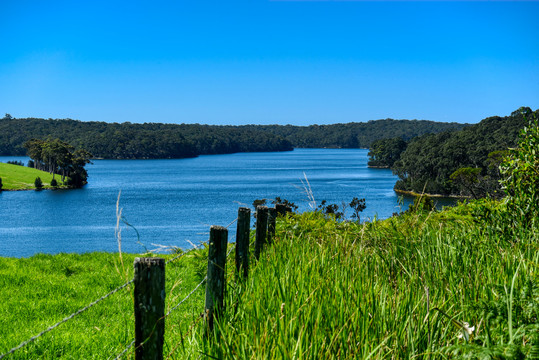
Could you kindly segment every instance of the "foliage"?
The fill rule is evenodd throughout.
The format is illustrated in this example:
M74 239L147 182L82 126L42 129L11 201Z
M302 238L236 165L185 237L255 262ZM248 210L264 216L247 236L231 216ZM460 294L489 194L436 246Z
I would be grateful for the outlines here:
M420 193L425 189L426 194L459 195L470 191L463 182L451 181L450 176L462 168L476 168L482 170L476 179L481 183L474 185L479 193L499 198L501 196L498 182L500 175L496 168L496 163L500 161L501 157L499 152L516 145L519 131L527 124L526 116L519 111L515 111L510 116L502 117L491 117L483 120L479 123L454 132L444 132L432 135L421 136L410 141L406 149L395 163L392 169L400 178L396 185L396 189ZM524 108L527 112L531 113L530 108Z
M2 179L0 176L0 191L2 191L3 183L2 184Z
M369 153L368 154L369 158L368 165L370 167L379 167L388 168L392 167L397 160L399 160L402 153L407 148L407 142L400 138L392 138L388 139L381 139L376 141L371 144Z
M449 359L503 359L530 358L538 344L534 337L539 327L539 283L536 270L536 262L539 256L538 233L521 227L520 243L511 243L505 240L514 236L495 227L507 208L492 200L463 202L457 207L438 212L414 211L387 220L361 224L356 222L340 222L319 212L304 213L278 220L274 244L263 254L245 282L229 286L226 302L231 304L219 320L217 330L209 336L201 327L183 356L195 359L201 352L209 358L231 359L236 358L262 359L274 358Z
M27 150L27 154L32 160L32 165L37 169L47 171L53 175L53 180L56 173L61 174L63 182L67 178L67 184L73 187L80 187L86 184L88 175L86 169L84 168L87 163L90 163L91 154L83 149L74 150L73 146L58 139L48 140L31 139L24 144Z
M58 185L58 184L56 180L57 179L52 179L50 183L51 186L53 187L57 187Z
M38 177L34 180L34 185L37 190L41 190L43 188L43 184L41 179L42 178Z
M353 213L351 216L352 219L357 219L357 221L360 221L360 212L361 212L366 209L366 207L365 198L360 199L356 197L354 197L352 201L349 204L353 211Z
M367 122L325 125L295 126L291 125L282 126L276 125L250 125L246 128L256 129L260 129L285 138L290 141L294 147L305 148L368 148L377 140L388 138L399 138L407 141L415 137L426 134L437 133L444 131L452 131L464 128L467 125L456 123L446 123L422 120L404 120L383 119L379 120L372 120Z
M524 115L529 117L529 125L521 131L519 141L517 147L509 149L509 155L502 164L500 168L503 176L501 183L505 192L507 193L507 204L509 209L513 216L513 221L524 226L535 226L539 225L538 221L539 215L539 134L538 113L534 113L526 112L526 109L522 109Z
M407 211L410 213L414 213L431 212L436 211L436 205L430 196L426 195L427 194L423 194L415 197L413 203L409 205L409 209Z
M336 204L327 204L327 200L322 200L320 204L317 209L320 212L326 215L332 216L336 219L340 219L345 216L344 215L344 209L343 211L339 211L339 206Z
M259 125L233 126L214 126L195 124L177 124L147 123L141 124L123 123L85 122L68 119L38 119L34 118L18 119L6 116L0 120L0 155L25 155L24 143L33 138L59 138L79 149L84 148L98 158L129 159L181 158L209 154L216 154L240 152L285 151L291 150L295 147L320 148L324 147L343 148L367 148L373 141L386 137L398 137L407 140L419 135L463 128L463 124L411 120L394 120L390 119L346 124L301 126Z
M7 161L7 164L17 165L22 166L24 166L24 163L21 161Z

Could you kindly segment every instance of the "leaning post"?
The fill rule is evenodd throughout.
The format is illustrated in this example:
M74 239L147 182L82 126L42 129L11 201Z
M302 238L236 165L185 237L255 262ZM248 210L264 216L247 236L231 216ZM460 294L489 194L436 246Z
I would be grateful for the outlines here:
M165 302L165 261L161 258L135 258L134 263L134 301L135 323L135 360L154 360L163 359L163 349L165 326L164 316Z
M238 216L236 237L235 256L236 273L239 275L242 274L245 279L248 275L249 257L249 248L250 226L250 216L251 212L249 208L245 207L240 207L238 210Z
M225 279L225 272L228 231L225 227L219 226L211 226L210 231L208 263L205 302L205 309L204 314L206 325L209 330L213 330L214 318L219 316L219 314L223 309L224 301Z
M263 249L265 242L266 242L268 217L268 206L258 206L256 210L256 221L255 244L255 258L258 260Z

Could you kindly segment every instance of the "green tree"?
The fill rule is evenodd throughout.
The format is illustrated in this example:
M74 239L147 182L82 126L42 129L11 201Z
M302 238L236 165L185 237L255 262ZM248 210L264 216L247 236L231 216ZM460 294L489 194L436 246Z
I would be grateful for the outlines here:
M34 182L35 187L37 190L41 190L43 188L43 184L41 178L39 177L37 177Z
M360 199L356 197L355 196L349 204L353 211L353 213L351 217L357 219L358 223L360 220L360 214L366 207L365 198Z
M475 199L478 199L482 193L479 188L481 172L481 168L464 167L457 170L450 175L450 179L461 191L461 195L467 196L471 196Z
M0 176L0 191L2 191L3 184L2 183L2 179Z
M502 188L507 194L507 205L510 211L514 216L514 222L523 224L525 226L537 226L539 221L539 126L537 113L530 113L526 108L522 108L522 113L529 118L529 124L521 131L517 147L509 149L509 154L500 166L500 170L503 177L501 181Z
M372 143L368 154L369 158L368 166L373 167L384 167L389 168L393 166L396 161L400 159L401 154L405 151L408 143L401 138L392 138L390 139L384 139L378 140Z

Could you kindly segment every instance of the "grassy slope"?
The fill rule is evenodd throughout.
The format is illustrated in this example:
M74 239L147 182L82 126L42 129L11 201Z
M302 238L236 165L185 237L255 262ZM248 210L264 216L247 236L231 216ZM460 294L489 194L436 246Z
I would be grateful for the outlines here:
M539 332L539 240L537 230L517 229L514 237L508 238L496 226L497 221L489 222L472 215L477 204L435 214L409 214L363 226L326 220L321 214L306 213L280 224L279 239L263 256L245 284L229 293L228 303L238 303L237 307L228 307L217 335L209 340L198 334L197 350L217 358L262 359L276 358L331 359L362 359L461 358L468 353L472 359L510 353L514 355L531 353L532 334ZM463 331L451 318L476 326L468 344L457 336ZM498 205L492 203L485 206L491 210ZM187 354L196 359L197 351ZM512 318L508 318L508 308L512 309Z
M2 178L3 190L22 190L35 189L34 182L37 177L40 177L45 188L50 188L50 183L53 175L46 172L23 166L3 163L0 163L0 178ZM59 184L61 178L59 175L54 176Z
M517 229L513 238L507 238L495 223L476 215L495 211L497 203L474 203L441 213L406 214L399 217L363 225L336 222L316 213L307 213L279 221L275 243L264 252L245 283L234 285L233 256L229 257L228 272L227 306L213 338L205 337L199 316L203 305L203 287L167 319L165 356L172 359L197 358L203 353L218 358L258 359L279 358L319 359L324 358L425 359L462 358L465 353L503 354L511 351L529 354L532 333L538 330L539 302L539 240L537 230ZM28 259L0 258L0 321L0 354L131 278L133 256L125 256L127 276L121 268L117 254L92 253L80 255L38 255ZM35 358L99 359L117 355L133 338L132 289L119 293L10 357L14 359ZM174 305L198 283L205 273L207 251L203 250L167 266L167 309ZM456 320L469 322L475 329L468 345L457 336L462 330L437 308ZM508 320L508 308L512 309L512 319Z

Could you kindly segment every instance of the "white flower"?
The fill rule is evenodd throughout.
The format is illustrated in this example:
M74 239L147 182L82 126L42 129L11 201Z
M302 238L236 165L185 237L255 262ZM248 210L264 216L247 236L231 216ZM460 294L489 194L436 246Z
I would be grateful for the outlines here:
M464 338L468 343L470 335L472 334L475 329L475 327L474 326L470 326L469 323L465 322L461 322L461 333L460 333L456 336L459 338Z

